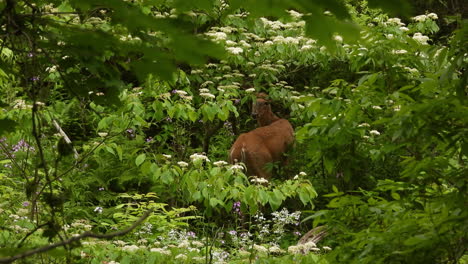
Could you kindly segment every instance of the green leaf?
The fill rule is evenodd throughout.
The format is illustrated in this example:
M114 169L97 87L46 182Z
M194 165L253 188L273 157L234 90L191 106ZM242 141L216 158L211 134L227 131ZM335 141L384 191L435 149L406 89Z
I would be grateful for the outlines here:
M12 120L7 118L2 118L4 119L0 119L0 135L3 135L4 133L13 132L18 124L18 123Z
M135 160L135 162L136 166L140 166L145 160L146 158L146 154L142 153L144 154L141 154L138 156L137 157Z

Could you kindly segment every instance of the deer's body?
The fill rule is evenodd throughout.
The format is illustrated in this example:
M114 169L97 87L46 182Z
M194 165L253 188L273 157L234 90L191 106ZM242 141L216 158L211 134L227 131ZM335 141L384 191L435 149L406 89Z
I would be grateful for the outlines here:
M281 162L285 162L284 154L294 142L294 132L292 127L288 120L280 118L273 113L267 100L259 97L254 105L252 113L257 120L260 127L246 133L241 134L234 143L229 152L229 163L242 162L247 166L247 175L252 176L256 176L268 179L271 177L271 172L266 169L267 163Z

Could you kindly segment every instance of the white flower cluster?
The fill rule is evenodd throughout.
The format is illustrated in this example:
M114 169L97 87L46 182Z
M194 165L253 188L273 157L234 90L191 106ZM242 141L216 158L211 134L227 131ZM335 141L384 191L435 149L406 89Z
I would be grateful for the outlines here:
M250 180L252 183L261 184L267 184L268 182L268 180L267 179L255 176L252 176L254 177Z
M427 42L429 39L429 37L425 36L418 32L419 33L414 33L413 37L412 38L417 41L421 44L423 45L427 45L428 44Z
M387 20L387 24L394 24L400 26L405 26L405 24L401 22L401 19L399 18L390 18Z
M208 162L210 162L209 158L206 156L202 154L194 153L196 154L192 154L190 157L190 158L192 161L193 162L200 160L204 160Z
M415 21L418 22L423 22L427 20L428 19L435 20L439 19L438 18L437 14L433 13L430 13L426 15L419 15L415 17L411 18Z
M187 167L189 164L188 163L183 161L180 161L176 163L181 167Z
M320 251L320 250L314 242L308 242L304 244L295 245L297 246L292 246L288 247L288 252L292 254L307 254L311 251Z
M220 161L213 162L214 165L220 167L221 167L228 164L226 161L224 161L220 160Z
M243 49L239 47L227 47L226 50L230 53L236 55L241 54L243 51Z

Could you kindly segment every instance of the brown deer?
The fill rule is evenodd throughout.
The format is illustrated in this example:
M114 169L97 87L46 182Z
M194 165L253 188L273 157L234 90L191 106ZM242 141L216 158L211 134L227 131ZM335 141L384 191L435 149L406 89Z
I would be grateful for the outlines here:
M271 178L271 171L267 171L266 164L281 161L285 164L285 159L284 154L292 144L294 140L294 132L292 127L288 120L280 118L272 112L269 100L266 99L266 94L258 94L256 101L253 103L252 116L257 119L259 127L247 133L244 133L239 136L232 146L229 153L229 162L233 164L240 161L246 165L248 176L257 176L267 179Z

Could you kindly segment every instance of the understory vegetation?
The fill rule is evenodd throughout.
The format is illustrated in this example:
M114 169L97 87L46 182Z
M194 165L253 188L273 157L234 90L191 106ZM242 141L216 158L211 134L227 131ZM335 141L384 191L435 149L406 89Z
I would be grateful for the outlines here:
M0 0L0 263L318 263L468 263L467 158L468 149L467 20L461 14L433 4L435 11L409 1L308 1L132 0L19 0ZM244 164L228 164L228 151L238 135L258 127L250 108L258 93L267 93L274 113L290 121L295 131L295 146L287 153L288 165L269 164L274 175L270 180L246 175ZM453 2L439 1L453 8Z

